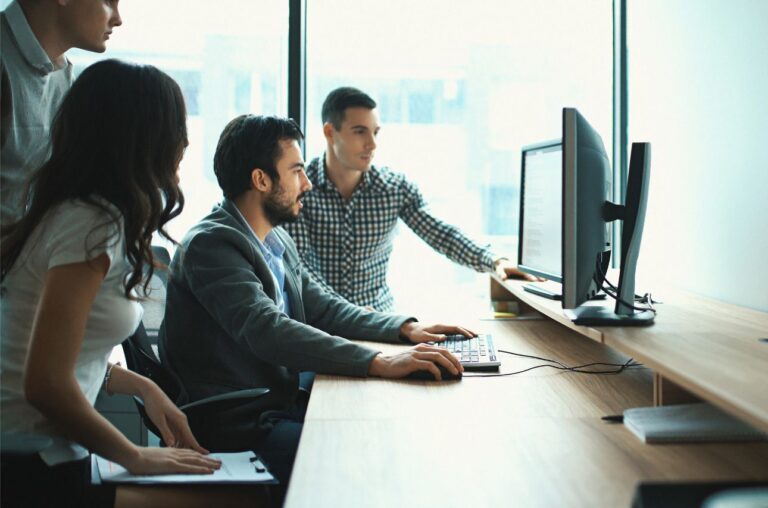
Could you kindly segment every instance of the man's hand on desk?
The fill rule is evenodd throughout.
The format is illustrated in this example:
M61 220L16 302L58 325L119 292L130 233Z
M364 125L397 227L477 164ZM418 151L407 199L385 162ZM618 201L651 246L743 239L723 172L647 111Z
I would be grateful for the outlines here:
M505 258L499 258L495 264L495 272L504 280L510 277L520 278L531 281L544 281L546 279L521 272L514 263Z
M468 338L478 336L475 332L460 326L446 325L439 324L435 325L425 325L415 321L408 321L400 327L400 336L406 338L416 344L428 342L438 342L446 340L446 333L451 335L460 334Z
M378 354L370 363L368 375L385 378L402 378L415 371L424 370L431 372L436 379L442 379L440 371L436 364L440 364L450 372L457 374L464 371L460 361L445 348L424 344L420 344L404 352L393 355Z

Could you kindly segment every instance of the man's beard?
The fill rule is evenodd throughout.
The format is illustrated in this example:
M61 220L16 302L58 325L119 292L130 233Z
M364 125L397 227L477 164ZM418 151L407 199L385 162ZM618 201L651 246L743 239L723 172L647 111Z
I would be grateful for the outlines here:
M293 207L295 203L290 202L286 203L282 202L280 198L284 195L282 188L278 187L268 195L264 203L264 213L266 218L274 228L284 223L290 223L295 222L298 218L298 214L293 212ZM303 193L296 199L301 199L304 195Z

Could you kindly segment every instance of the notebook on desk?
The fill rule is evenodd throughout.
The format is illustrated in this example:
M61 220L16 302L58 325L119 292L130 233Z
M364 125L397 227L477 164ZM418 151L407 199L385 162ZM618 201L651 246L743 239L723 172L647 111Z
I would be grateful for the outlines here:
M623 421L626 427L645 443L701 442L742 441L758 441L767 439L765 434L708 403L689 404L625 409Z

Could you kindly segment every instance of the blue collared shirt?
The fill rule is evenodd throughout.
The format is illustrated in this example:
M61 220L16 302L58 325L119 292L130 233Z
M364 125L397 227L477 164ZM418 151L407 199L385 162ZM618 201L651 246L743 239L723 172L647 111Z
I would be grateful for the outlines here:
M260 240L240 212L238 208L233 206L242 220L247 225L253 239L258 246L267 263L276 285L280 290L277 294L277 300L276 304L280 310L286 314L290 313L290 304L285 287L285 269L283 259L283 255L286 249L284 245L272 229L265 238L264 243Z

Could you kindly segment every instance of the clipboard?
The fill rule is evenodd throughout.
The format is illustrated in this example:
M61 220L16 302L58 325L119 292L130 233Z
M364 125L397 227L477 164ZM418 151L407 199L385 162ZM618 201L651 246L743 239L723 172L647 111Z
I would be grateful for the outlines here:
M175 474L153 475L133 475L121 466L95 454L91 454L91 483L96 485L101 484L137 484L141 485L200 484L274 484L278 483L266 466L253 451L234 453L212 453L208 456L222 461L221 467L212 474Z

